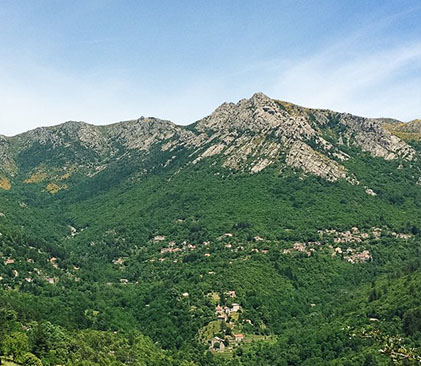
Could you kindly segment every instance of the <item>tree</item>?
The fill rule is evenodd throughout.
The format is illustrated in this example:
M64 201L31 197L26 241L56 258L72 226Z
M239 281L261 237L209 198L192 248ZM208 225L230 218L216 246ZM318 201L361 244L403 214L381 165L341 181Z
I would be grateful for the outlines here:
M17 315L16 312L12 310L0 309L0 336L7 334L14 330L18 329Z
M23 355L21 359L21 362L23 366L42 366L42 363L40 359L33 354L28 352Z
M409 335L413 335L417 333L417 332L421 332L421 310L417 308L413 309L411 309L406 312L404 316L403 323L403 328L406 334Z
M27 335L23 333L18 332L14 332L9 335L5 336L3 343L3 354L7 356L11 355L14 360L18 359L22 356L29 351L29 343Z

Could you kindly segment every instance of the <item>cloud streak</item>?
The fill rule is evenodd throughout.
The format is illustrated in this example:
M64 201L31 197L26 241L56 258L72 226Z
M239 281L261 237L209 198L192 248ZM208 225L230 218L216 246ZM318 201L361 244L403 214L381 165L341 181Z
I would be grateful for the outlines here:
M417 94L420 90L421 76L416 77L416 70L421 63L421 43L412 43L385 50L370 52L350 51L349 45L330 49L305 60L299 60L295 64L280 71L277 80L270 89L270 93L277 96L306 106L333 109L371 116L385 115L406 120L414 118L420 113L421 103Z

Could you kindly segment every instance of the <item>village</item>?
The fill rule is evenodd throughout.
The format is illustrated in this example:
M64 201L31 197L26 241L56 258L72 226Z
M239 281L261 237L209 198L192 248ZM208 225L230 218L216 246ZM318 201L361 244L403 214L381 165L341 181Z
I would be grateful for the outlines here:
M367 246L385 236L402 241L408 241L413 235L406 233L397 233L386 228L373 227L367 230L362 230L355 226L348 230L342 231L334 229L318 230L318 240L303 242L295 242L292 247L279 249L283 255L290 255L294 253L301 253L308 257L317 251L324 251L333 257L337 257L351 264L357 264L372 261L373 257ZM248 260L251 255L258 254L266 255L277 248L277 241L271 241L257 235L247 241L237 239L233 233L228 232L217 237L215 242L205 241L198 243L193 243L183 240L179 242L172 240L161 234L154 236L150 241L153 246L158 246L157 252L148 261L153 262L179 263L184 261L184 257L190 253L196 253L206 258L210 258L222 249L234 254L238 252L238 258L232 260ZM126 257L119 257L111 261L123 271ZM120 278L120 284L126 285L131 283L125 278ZM209 275L214 275L215 271L209 271ZM234 263L230 260L229 264Z
M337 257L352 264L362 263L371 261L373 257L367 245L385 236L402 241L408 241L413 235L406 233L399 233L385 229L374 227L368 230L362 230L357 227L353 227L349 230L341 231L333 229L318 230L318 240L303 242L295 242L292 247L281 249L281 254L290 255L294 253L301 253L309 257L318 250L328 251L332 257ZM201 243L189 243L186 239L178 243L174 240L169 240L165 235L155 235L150 242L160 245L158 256L153 256L148 260L163 262L169 261L176 263L183 260L184 256L188 253L198 252L206 258L210 258L215 248L229 251L233 253L245 253L240 255L242 260L247 260L251 254L267 255L275 243L265 239L258 235L254 236L250 242L238 241L232 233L224 233L217 238L215 244L208 240ZM16 259L10 256L2 256L4 267L11 269L11 281L31 283L37 278L46 282L51 285L57 285L60 276L48 274L34 266L34 258L28 257L23 260L33 268L25 273L20 273L22 265L16 262ZM62 272L57 258L53 256L45 259L52 268ZM123 270L127 257L118 257L112 260L112 264ZM66 274L78 282L76 274L80 267L74 266L74 273ZM118 282L123 285L131 284L129 279L121 278ZM31 248L36 254L45 257L47 253L40 253L38 248ZM5 274L0 274L0 284L5 278ZM219 314L221 319L230 313ZM75 229L71 228L71 236L75 235ZM216 273L209 271L209 276Z
M0 276L0 281L3 285L3 287L10 288L15 285L25 283L30 284L36 282L44 281L51 285L57 285L60 279L60 275L66 274L68 278L73 278L76 282L79 279L72 273L59 267L59 258L52 256L50 257L45 253L33 247L28 248L35 254L33 258L29 256L25 258L17 259L10 256L2 257L5 270L11 274L11 277L6 278L5 273ZM73 266L73 272L79 270L79 267Z
M241 332L240 315L242 312L242 308L239 303L233 302L236 297L236 291L231 290L224 293L224 294L229 300L226 305L220 305L220 296L216 293L210 293L209 296L216 302L214 315L216 320L209 323L202 332L202 341L207 343L209 346L209 350L213 352L230 352L238 345L245 340L245 335Z
M318 250L327 248L332 257L338 256L349 263L353 264L367 262L373 259L372 254L363 246L371 240L379 240L381 236L386 235L399 240L407 240L411 238L412 234L398 233L374 227L367 232L360 231L358 227L352 227L351 230L347 230L342 232L334 229L318 230L319 240L315 241L301 242L295 242L292 248L284 249L282 254L291 254L294 252L299 252L304 254L309 257Z

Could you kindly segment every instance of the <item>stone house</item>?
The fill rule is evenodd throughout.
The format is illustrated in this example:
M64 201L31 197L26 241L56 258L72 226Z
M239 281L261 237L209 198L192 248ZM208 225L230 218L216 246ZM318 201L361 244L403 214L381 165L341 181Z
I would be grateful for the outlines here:
M212 350L221 352L224 351L225 347L224 340L220 338L215 336L211 341L210 349Z

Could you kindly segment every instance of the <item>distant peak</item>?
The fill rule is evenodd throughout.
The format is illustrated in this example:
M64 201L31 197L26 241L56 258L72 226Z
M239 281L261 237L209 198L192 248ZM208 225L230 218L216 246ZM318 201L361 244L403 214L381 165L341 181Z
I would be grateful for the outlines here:
M261 92L255 92L251 98L251 100L256 101L261 101L270 100L272 99L263 93Z
M63 123L58 125L57 127L62 128L68 128L73 129L77 128L77 129L82 127L93 126L83 121L67 121Z
M168 120L165 120L153 117L148 117L142 116L135 121L138 123L148 124L161 125L174 125L174 123Z

